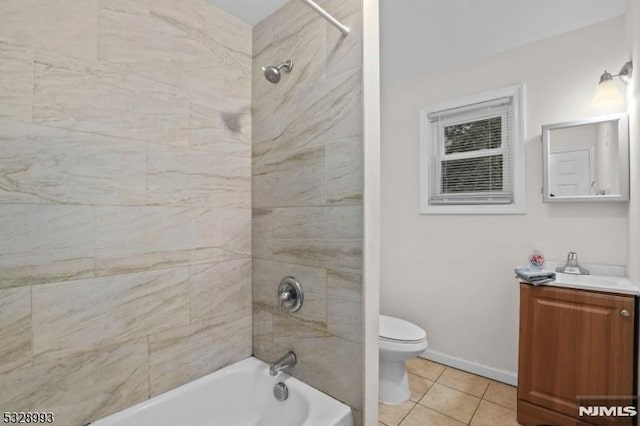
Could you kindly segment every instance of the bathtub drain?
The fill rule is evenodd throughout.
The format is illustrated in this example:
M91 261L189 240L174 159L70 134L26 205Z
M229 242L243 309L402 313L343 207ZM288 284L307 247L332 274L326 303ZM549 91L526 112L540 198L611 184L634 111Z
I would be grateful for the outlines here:
M277 401L283 401L288 399L289 393L287 386L284 383L280 382L274 386L273 390L273 394Z

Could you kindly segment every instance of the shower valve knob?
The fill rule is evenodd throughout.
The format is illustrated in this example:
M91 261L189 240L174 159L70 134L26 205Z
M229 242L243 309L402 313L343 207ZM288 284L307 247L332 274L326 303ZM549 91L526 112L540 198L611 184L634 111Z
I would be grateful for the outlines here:
M278 298L279 306L282 311L288 311L289 313L293 313L297 311L301 308L303 301L303 293L302 288L295 278L290 276L282 279L278 287Z

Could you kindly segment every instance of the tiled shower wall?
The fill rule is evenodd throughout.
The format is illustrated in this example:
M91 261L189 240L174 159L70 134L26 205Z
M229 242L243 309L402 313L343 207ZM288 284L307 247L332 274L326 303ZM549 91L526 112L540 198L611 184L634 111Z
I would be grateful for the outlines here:
M253 293L254 355L271 362L292 349L298 356L298 364L293 370L293 375L341 400L357 410L362 408L362 235L363 229L362 192L363 183L362 92L362 17L360 0L332 0L318 2L353 30L347 38L299 0L292 0L253 29L253 79L252 98L253 146L252 178L253 236ZM279 280L288 275L294 276L304 287L305 301L301 310L289 317L278 310L276 293ZM272 85L262 75L259 67L279 63L289 59L295 64L291 73L283 73L280 84Z
M54 411L58 425L78 426L185 383L251 354L251 114L251 28L201 0L3 0L0 4L0 411Z

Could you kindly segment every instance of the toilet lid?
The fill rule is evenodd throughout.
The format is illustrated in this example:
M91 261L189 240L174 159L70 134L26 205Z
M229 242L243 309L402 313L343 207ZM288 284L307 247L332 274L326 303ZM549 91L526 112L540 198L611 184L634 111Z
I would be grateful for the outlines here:
M382 315L380 315L379 326L379 336L384 339L397 341L410 342L419 342L426 339L426 332L418 326L409 322L398 318Z

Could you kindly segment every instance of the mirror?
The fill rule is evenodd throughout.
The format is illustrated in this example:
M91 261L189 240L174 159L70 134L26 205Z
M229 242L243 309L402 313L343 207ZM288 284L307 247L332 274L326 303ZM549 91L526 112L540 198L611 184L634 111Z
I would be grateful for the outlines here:
M629 201L629 170L628 119L625 114L542 126L543 146L544 180L543 193L545 202L602 201Z

